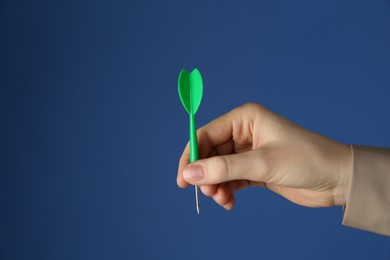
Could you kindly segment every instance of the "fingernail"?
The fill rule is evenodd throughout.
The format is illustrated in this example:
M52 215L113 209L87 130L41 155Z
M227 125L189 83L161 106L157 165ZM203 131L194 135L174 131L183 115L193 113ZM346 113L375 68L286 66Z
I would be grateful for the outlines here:
M198 181L204 178L205 175L204 174L203 167L200 165L191 165L187 167L186 167L183 172L183 177L188 180L196 180Z

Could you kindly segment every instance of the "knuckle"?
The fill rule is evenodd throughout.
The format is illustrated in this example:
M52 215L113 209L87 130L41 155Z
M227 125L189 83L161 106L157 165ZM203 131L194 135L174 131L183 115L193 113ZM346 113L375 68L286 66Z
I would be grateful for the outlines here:
M219 183L227 180L228 178L228 165L225 156L217 156L215 157L210 158L211 163L208 170L212 173L208 175L207 177L211 183Z
M230 200L230 194L228 193L224 193L222 197L221 195L220 203L222 206L226 205Z
M209 185L204 185L200 186L201 191L205 194L204 195L209 197L215 194L215 190L213 186Z
M213 197L213 198L216 202L222 206L226 205L229 202L231 194L227 191L224 185L223 185L219 187L217 192Z
M240 106L235 110L237 114L241 116L244 115L248 118L252 118L252 119L256 118L260 115L262 115L265 113L266 109L266 108L256 103L252 102L248 102Z
M260 105L254 102L248 102L244 104L241 107L239 107L245 111L258 111L263 109L264 108Z

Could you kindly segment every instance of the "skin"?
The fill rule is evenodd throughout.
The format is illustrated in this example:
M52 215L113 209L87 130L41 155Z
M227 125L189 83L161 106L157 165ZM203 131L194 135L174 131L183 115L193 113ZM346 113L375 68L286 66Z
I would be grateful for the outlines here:
M231 210L235 203L235 192L250 186L256 186L266 188L299 205L310 207L327 207L341 205L345 205L352 172L352 159L350 146L332 140L303 128L259 105L254 103L249 103L235 109L211 122L197 131L199 147L199 157L203 158L189 165L189 143L185 148L179 162L177 181L178 187L185 188L191 184L200 186L201 191L227 210ZM200 172L204 173L203 178L187 176Z

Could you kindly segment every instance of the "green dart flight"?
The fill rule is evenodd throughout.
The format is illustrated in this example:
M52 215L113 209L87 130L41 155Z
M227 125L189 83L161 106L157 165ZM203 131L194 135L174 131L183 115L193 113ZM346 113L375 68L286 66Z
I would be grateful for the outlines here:
M196 130L195 115L199 108L202 99L203 91L203 83L201 75L198 69L194 69L190 74L187 70L182 70L179 75L178 82L178 90L180 99L185 109L189 115L190 127L189 136L190 134L190 161L191 163L199 159L198 152L198 146L197 141ZM196 205L197 212L199 215L199 208L198 187L195 185Z

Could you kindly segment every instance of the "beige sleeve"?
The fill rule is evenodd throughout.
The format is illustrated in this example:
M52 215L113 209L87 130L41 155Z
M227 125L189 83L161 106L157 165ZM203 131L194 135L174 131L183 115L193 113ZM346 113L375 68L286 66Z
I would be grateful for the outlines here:
M385 148L371 147L356 145L352 145L353 159L353 171L350 188L346 205L344 208L343 220L342 224L348 226L390 236L390 149Z

